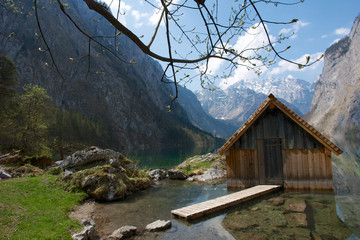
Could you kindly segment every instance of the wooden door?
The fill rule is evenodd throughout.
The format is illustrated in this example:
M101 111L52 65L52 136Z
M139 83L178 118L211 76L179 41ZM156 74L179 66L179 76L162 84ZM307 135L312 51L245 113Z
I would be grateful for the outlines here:
M283 172L282 147L282 143L281 139L264 139L263 142L263 149L264 173L265 183L268 184L283 184Z

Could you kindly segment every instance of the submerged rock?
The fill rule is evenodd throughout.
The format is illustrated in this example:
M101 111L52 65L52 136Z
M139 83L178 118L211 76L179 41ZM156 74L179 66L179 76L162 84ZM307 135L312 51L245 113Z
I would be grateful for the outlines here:
M289 226L296 227L307 227L308 225L307 218L305 213L289 213L291 214L286 214L286 219L289 225Z
M303 213L304 212L306 208L306 204L304 200L302 199L287 199L285 202L284 206L286 211L295 212Z
M224 228L232 234L235 239L282 239L286 240L299 239L319 240L322 239L348 239L352 233L336 215L335 202L333 195L324 194L311 194L311 198L308 193L303 194L297 193L284 193L277 197L270 198L269 200L264 200L258 203L253 202L249 207L245 208L239 206L240 210L227 214L222 221ZM306 211L306 205L311 209L316 209L316 211ZM322 208L317 208L321 202Z
M272 198L268 200L268 201L272 203L273 206L279 206L284 204L285 200L284 198L280 197L275 197L277 198Z
M146 229L149 231L161 231L171 228L172 223L171 222L169 219L168 221L162 220L158 220L156 221L151 223L146 226Z

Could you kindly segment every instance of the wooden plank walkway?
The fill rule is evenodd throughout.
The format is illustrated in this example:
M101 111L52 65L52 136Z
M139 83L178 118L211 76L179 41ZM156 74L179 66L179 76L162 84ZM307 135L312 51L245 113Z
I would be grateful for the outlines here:
M278 190L283 186L279 185L258 185L253 187L246 189L214 199L192 205L174 210L170 211L174 215L189 220L197 218L208 215L212 213L216 212L235 205L255 198Z

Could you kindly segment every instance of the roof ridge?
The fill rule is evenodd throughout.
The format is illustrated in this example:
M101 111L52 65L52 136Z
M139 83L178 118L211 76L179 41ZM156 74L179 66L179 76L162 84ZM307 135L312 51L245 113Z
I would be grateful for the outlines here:
M256 120L272 103L284 113L288 116L307 132L337 155L341 154L343 151L327 138L319 132L311 125L297 114L279 100L271 93L264 101L254 112L244 123L228 140L217 152L217 153L221 155L225 153L242 135Z

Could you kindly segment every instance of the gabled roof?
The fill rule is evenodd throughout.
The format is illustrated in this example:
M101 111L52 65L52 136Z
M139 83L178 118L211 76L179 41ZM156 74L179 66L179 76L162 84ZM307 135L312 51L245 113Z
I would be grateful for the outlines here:
M248 119L235 133L217 152L219 155L223 155L247 130L261 115L267 108L272 107L276 107L281 110L284 114L288 116L302 128L306 131L332 152L337 155L341 154L343 151L332 142L320 133L313 127L304 120L285 105L277 99L275 98L273 94L270 94L264 102L260 106Z

